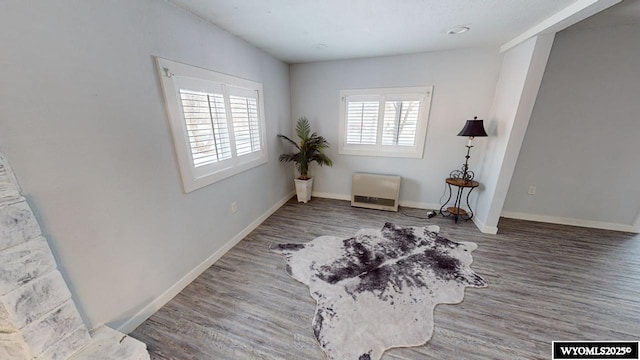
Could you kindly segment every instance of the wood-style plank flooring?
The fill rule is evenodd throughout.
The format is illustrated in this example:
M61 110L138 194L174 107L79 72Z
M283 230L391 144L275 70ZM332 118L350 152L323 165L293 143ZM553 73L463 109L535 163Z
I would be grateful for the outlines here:
M640 235L506 219L501 219L499 235L482 235L471 222L455 224L449 218L417 219L398 213L353 208L345 201L314 198L309 204L297 204L292 199L130 335L148 344L152 359L161 360L256 359L319 360L324 358L312 335L311 322L315 306L307 287L285 274L283 257L267 250L271 243L306 242L322 235L349 237L362 228L381 228L386 221L407 226L441 225L441 234L455 241L474 241L480 246L474 253L473 269L488 281L489 286L483 289L467 288L463 303L456 305L440 305L436 306L434 336L425 346L393 349L385 353L383 359L550 359L552 340L640 340ZM426 210L405 209L406 214L425 217Z

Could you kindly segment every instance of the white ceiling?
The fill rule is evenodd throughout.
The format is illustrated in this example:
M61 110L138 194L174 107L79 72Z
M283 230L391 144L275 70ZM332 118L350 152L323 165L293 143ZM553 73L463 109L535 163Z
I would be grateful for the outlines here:
M174 3L285 61L291 63L390 55L484 46L500 46L580 0L169 0ZM471 27L470 31L460 35L449 35L446 30L461 25Z

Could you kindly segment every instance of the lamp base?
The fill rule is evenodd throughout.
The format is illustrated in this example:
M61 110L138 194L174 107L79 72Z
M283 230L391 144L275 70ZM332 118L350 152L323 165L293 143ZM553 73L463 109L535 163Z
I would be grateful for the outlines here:
M466 168L466 164L463 166L461 170L455 170L450 173L449 178L457 179L461 179L465 181L466 182L470 182L474 179L475 175L473 171L468 170L468 168Z
M465 157L465 163L462 165L461 170L455 170L451 172L449 177L456 179L461 179L465 181L465 183L471 182L474 178L475 175L473 171L468 170L468 163L470 156L470 150L473 146L471 144L473 137L469 137L469 144L465 147L467 147L467 153Z

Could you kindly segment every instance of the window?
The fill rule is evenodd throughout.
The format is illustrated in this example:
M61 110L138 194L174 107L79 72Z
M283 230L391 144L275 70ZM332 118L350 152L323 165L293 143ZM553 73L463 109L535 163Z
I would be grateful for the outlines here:
M339 142L339 154L397 157L422 158L433 86L423 87L391 88L348 90L341 91L340 135Z
M262 84L163 59L157 58L158 65L184 188L186 193L267 162L267 153L265 143L264 107L262 97Z

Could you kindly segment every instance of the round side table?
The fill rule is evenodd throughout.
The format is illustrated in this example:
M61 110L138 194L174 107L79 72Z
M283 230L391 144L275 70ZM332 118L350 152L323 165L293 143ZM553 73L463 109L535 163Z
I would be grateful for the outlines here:
M457 223L459 219L469 220L473 218L474 215L469 204L469 197L474 188L480 186L479 182L471 180L465 180L457 178L448 178L444 180L448 184L449 196L440 209L440 214L445 217L452 216L454 217L454 221ZM466 197L467 210L461 208L462 204L461 204L465 189L468 190ZM453 193L452 186L457 188L455 200L453 206L447 207L452 198Z

